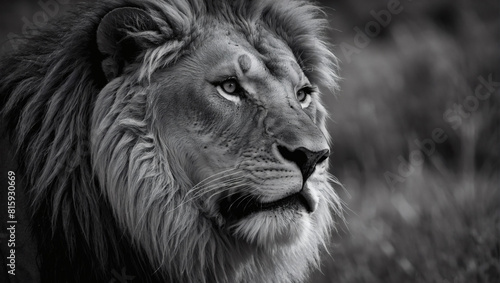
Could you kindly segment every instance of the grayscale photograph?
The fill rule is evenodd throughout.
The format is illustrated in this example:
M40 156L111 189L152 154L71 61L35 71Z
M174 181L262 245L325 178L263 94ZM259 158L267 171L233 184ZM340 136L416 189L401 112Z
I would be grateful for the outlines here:
M500 283L500 0L441 0L0 0L0 253L0 283L458 283Z

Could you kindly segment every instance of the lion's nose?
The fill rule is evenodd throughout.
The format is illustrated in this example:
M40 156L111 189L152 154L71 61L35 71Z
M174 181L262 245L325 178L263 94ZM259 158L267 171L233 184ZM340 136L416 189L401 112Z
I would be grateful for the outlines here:
M304 147L299 147L293 150L289 150L287 147L279 145L278 149L283 158L297 164L302 174L304 184L306 181L314 171L317 164L322 162L328 158L330 153L329 149L325 149L318 151L312 151Z

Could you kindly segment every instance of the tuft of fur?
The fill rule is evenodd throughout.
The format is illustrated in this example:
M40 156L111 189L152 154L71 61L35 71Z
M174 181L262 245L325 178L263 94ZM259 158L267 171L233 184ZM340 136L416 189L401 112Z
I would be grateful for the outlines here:
M205 25L208 20L230 23L247 36L250 43L259 41L259 34L254 27L259 26L281 38L291 49L301 67L312 82L332 89L336 88L336 59L320 38L326 23L321 17L321 9L304 1L278 1L154 0L140 1L122 0L85 5L30 37L20 49L4 57L0 63L0 89L3 120L16 148L20 171L24 174L30 199L33 235L38 245L41 277L44 282L106 282L113 278L110 272L124 268L140 282L300 282L305 278L308 269L318 262L318 248L307 243L287 250L256 248L221 235L210 222L198 220L203 218L195 206L184 203L183 191L192 186L175 161L176 150L162 143L152 126L153 114L149 111L151 102L144 90L156 70L169 67L203 42ZM101 19L110 11L119 7L137 7L148 12L160 29L155 32L138 32L128 35L136 40L151 43L128 68L123 76L109 83L101 68L102 57L96 43L96 31ZM331 215L323 215L320 220L327 224L318 231L308 231L313 243L325 241L333 222ZM330 192L327 197L335 213L341 214L338 198Z

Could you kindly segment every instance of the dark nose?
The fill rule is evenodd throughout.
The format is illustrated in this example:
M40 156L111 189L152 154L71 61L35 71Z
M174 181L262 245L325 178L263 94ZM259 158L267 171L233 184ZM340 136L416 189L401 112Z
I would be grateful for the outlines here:
M292 162L296 163L301 171L303 178L304 183L310 176L314 171L317 164L323 161L328 158L330 150L326 149L318 151L312 151L304 147L300 147L290 151L287 147L283 146L278 146L278 149L282 157Z

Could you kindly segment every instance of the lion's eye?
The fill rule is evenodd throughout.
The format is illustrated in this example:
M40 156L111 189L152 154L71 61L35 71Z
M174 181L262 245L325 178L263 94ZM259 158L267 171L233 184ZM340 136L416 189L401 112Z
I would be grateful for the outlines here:
M240 96L242 89L237 80L235 79L227 79L221 83L216 87L219 94L225 98L225 99L238 103L241 101L241 96Z
M233 94L237 89L238 88L238 84L236 80L232 79L230 79L225 81L224 81L221 86L225 92L229 94Z
M314 90L313 91L312 87L304 87L298 91L296 95L298 100L300 103L302 108L307 108L310 104L312 100L311 95L311 94Z
M300 102L306 101L304 100L307 98L307 94L305 90L303 89L299 90L297 93L297 97Z

